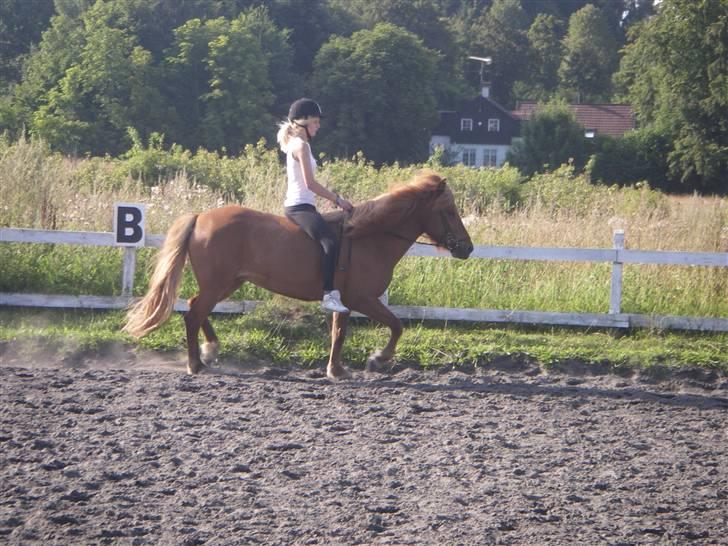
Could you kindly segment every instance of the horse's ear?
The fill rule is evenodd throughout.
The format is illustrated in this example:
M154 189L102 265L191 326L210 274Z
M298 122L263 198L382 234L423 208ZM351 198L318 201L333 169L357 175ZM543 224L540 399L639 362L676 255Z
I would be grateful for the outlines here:
M446 187L446 179L442 178L438 185L436 189L436 195L440 195L445 191Z

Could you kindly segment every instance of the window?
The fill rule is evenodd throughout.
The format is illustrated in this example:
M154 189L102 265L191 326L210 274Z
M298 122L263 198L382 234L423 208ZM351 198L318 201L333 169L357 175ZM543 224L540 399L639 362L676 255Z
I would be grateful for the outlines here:
M590 139L595 138L596 132L595 130L586 130L585 133L585 137Z
M488 132L499 132L500 128L500 120L496 118L490 118L492 119L488 119Z
M472 131L473 127L473 120L470 118L461 118L461 131Z
M497 166L497 149L490 149L484 149L483 164L485 166L489 166L493 167Z
M463 149L462 156L462 163L467 166L476 166L476 150L472 148L467 148Z

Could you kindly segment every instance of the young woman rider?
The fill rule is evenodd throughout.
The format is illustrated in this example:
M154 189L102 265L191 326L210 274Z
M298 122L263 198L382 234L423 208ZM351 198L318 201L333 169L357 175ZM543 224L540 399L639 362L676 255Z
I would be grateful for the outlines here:
M337 206L347 211L353 208L351 203L325 187L316 180L316 163L309 143L319 130L322 113L319 104L309 98L302 98L295 101L290 107L287 120L280 124L277 139L282 150L286 155L287 177L287 191L284 205L286 217L298 225L313 239L318 242L323 250L323 294L322 307L327 310L348 314L349 310L342 304L339 291L334 289L333 282L338 250L338 244L336 238L316 208L315 203L316 196L329 200Z

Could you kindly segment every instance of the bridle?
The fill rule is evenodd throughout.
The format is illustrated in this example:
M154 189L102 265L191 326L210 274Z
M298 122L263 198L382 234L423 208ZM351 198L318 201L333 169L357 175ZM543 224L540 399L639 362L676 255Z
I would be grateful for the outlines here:
M386 234L401 240L407 241L411 244L415 244L440 247L443 247L452 253L454 251L467 244L465 239L456 239L450 229L447 221L445 212L441 210L440 212L440 216L445 233L445 242L437 241L433 243L424 241L420 241L415 238L408 237L391 231L385 231Z

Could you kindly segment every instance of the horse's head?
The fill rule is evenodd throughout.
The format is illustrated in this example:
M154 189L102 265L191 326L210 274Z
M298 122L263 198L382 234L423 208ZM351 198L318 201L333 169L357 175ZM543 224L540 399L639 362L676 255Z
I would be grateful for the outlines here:
M457 209L452 192L446 183L445 179L441 179L433 192L431 206L426 209L423 220L423 232L428 236L439 246L446 248L454 257L462 259L468 258L473 250L473 244Z

